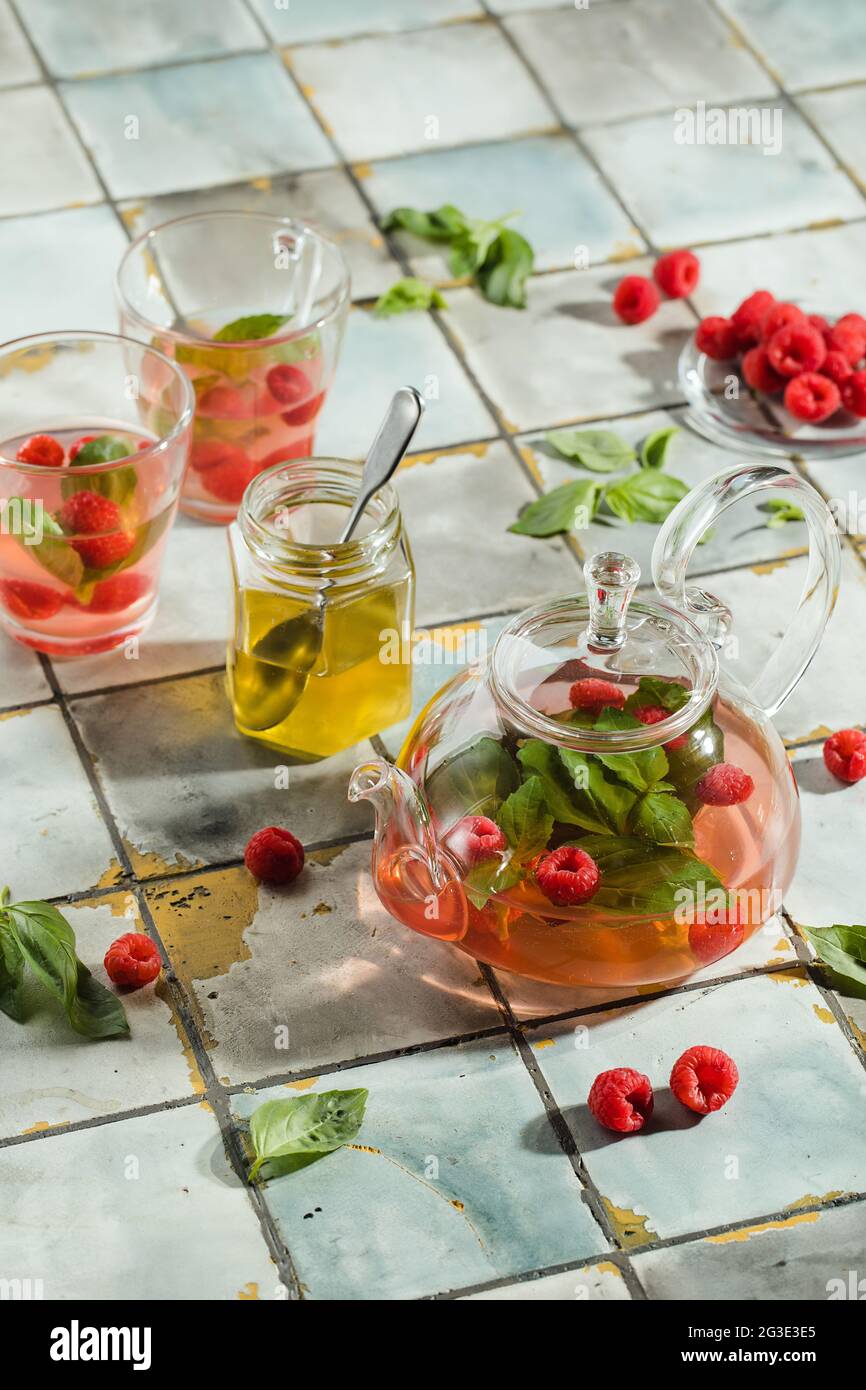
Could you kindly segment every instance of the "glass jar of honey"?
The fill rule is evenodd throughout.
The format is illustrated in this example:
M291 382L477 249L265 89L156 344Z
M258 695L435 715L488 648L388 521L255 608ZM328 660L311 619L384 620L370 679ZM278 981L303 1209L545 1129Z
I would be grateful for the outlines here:
M308 759L332 755L404 719L411 710L411 640L414 616L414 569L396 494L387 484L369 502L351 540L338 541L360 489L362 464L341 459L310 459L280 463L257 476L246 490L237 519L228 530L235 596L234 629L228 652L228 680L236 727L243 734L293 756Z

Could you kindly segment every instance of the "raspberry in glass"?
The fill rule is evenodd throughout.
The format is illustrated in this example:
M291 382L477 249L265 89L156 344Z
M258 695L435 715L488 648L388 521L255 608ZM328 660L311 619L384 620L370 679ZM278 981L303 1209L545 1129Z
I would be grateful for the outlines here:
M804 372L815 372L823 365L827 352L827 347L821 334L809 324L794 323L784 326L775 332L766 344L767 357L772 368L783 377L789 378Z
M829 418L839 408L842 399L839 387L830 378L817 373L806 372L789 380L784 393L784 404L787 410L798 419L812 423L820 423Z
M558 906L580 905L594 897L599 888L601 876L598 866L588 853L575 846L562 846L542 858L535 869L536 879L541 890L551 903Z
M695 334L695 341L699 351L704 353L713 360L728 360L737 355L739 345L736 330L731 320L720 316L708 316L701 320Z

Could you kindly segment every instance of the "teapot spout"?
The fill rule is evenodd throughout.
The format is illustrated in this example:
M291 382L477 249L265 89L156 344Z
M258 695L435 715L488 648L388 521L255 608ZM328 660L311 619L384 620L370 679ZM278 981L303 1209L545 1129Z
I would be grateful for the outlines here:
M379 855L410 851L425 865L435 888L443 887L450 877L444 872L427 803L422 793L410 777L395 766L381 759L372 759L359 765L353 772L348 789L349 800L355 802L366 800L372 804L376 820L375 835Z

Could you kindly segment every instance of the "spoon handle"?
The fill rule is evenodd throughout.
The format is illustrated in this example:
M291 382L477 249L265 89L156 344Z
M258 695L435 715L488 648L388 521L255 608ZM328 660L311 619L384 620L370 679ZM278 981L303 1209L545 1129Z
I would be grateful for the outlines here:
M359 496L351 511L347 524L340 538L342 544L350 539L370 498L391 478L407 450L425 409L425 401L414 387L404 386L396 392L366 458Z

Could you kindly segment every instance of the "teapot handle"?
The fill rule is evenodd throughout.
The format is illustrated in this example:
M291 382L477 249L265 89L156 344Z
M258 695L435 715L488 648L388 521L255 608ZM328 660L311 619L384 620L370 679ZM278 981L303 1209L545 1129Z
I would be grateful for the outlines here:
M753 699L769 716L776 713L804 673L815 654L836 600L840 578L841 552L835 519L820 494L797 474L778 464L762 464L727 468L688 493L671 512L657 536L652 555L652 576L659 593L673 606L702 621L710 636L719 646L732 620L729 610L713 596L685 583L693 550L708 528L730 507L743 498L762 492L781 492L802 508L809 530L808 571L798 607L784 635L750 691Z

